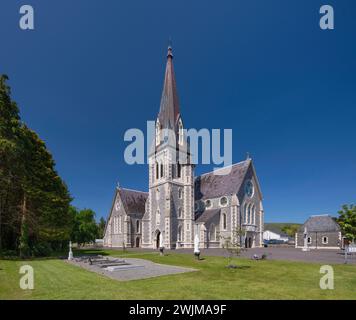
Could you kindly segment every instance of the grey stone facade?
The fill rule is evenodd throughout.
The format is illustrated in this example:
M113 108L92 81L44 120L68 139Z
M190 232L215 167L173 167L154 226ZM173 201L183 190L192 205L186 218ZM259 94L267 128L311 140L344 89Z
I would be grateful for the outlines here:
M237 230L239 233L237 241L242 241L245 247L258 247L263 245L263 237L264 215L262 203L262 196L251 158L229 167L221 170L231 169L230 173L223 175L215 175L213 172L197 177L195 185L196 215L196 221L201 243L203 248L216 247L221 247L226 238L235 239ZM253 186L251 191L247 192L247 185Z
M227 238L242 242L247 247L255 247L262 246L263 238L264 214L262 204L262 195L253 163L250 158L226 168L220 169L218 173L211 172L198 177L194 176L194 166L191 162L189 145L183 135L183 121L180 113L178 97L173 67L173 55L169 47L160 109L156 122L156 134L149 153L149 183L148 193L130 191L128 197L128 189L117 189L107 224L104 239L104 245L111 247L138 246L145 248L158 248L162 243L165 248L175 249L184 248L193 248L195 233L199 235L201 248L213 248L222 247ZM239 231L238 238L235 231Z
M113 247L141 247L142 237L142 220L145 210L145 206L147 199L147 193L129 189L117 188L115 193L111 210L107 221L104 239L104 246Z
M300 228L296 234L295 245L296 248L300 248L304 247L304 239L307 239L307 244L308 248L313 249L336 249L341 248L342 244L342 235L340 229L340 227L337 223L331 216L327 215L314 215L309 218Z

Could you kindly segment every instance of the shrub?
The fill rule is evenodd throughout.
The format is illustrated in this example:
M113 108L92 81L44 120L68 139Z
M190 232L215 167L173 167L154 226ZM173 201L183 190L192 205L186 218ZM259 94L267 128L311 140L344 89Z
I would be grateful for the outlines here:
M53 250L52 249L51 245L47 242L39 242L41 243L36 243L32 248L32 255L36 257L41 257L50 256Z

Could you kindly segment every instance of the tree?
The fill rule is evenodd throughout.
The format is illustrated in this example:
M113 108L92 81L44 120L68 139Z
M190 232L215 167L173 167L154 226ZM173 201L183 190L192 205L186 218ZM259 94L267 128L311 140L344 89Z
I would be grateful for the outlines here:
M21 161L20 135L21 123L20 121L19 110L15 102L10 99L10 88L7 84L8 77L2 74L0 77L0 186L0 251L5 245L6 249L12 246L11 250L16 248L14 233L19 228L20 220L14 221L13 216L19 214L20 210L21 194L21 178L23 175L23 165Z
M74 223L71 236L71 239L79 245L83 245L87 243L94 242L98 234L98 226L95 220L95 212L90 209L79 210L73 207L72 206L71 210L74 215Z
M37 134L25 126L22 127L23 157L25 165L25 176L23 179L23 187L28 199L28 209L32 218L30 226L36 240L43 242L50 242L54 244L68 241L70 236L71 226L71 217L69 211L69 204L71 200L67 187L54 169L55 163L44 142L39 138Z
M297 233L300 227L300 225L296 224L289 224L284 226L283 226L281 230L282 232L286 233L289 237L293 237L294 238L296 233Z
M46 242L54 249L62 246L64 241L69 240L71 225L69 206L71 198L67 187L55 170L55 163L45 144L34 131L30 129L21 121L17 104L11 100L9 87L6 83L8 76L0 76L0 203L0 250L3 248L23 251L25 240L30 252L40 243Z
M339 216L337 220L341 228L343 234L347 239L352 241L354 242L356 238L356 206L354 205L343 205L341 210L339 211L338 212Z
M238 257L241 253L241 252L247 250L243 247L242 240L242 235L244 231L245 230L236 228L233 232L233 236L231 237L226 237L220 236L221 239L223 239L223 244L222 246L227 252L228 263L227 267L231 268L235 268L238 267L234 264L232 264L232 260L234 256Z
M104 236L105 229L106 223L105 219L102 216L99 221L98 228L98 236L96 236L100 239L102 239Z

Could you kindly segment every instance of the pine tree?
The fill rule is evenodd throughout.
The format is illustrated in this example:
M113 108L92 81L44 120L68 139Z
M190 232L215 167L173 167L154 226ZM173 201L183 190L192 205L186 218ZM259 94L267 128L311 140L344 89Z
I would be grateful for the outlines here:
M9 78L5 75L1 75L0 78L0 186L0 252L5 245L8 248L14 249L14 232L18 229L19 221L14 217L18 215L20 209L21 195L21 176L23 176L23 168L20 156L21 151L19 146L21 125L18 107L15 102L11 101L10 94L10 87L5 83Z
M9 79L5 76L0 76L0 83L0 215L0 248L13 249L20 249L21 255L30 249L34 249L42 243L49 245L55 249L61 247L64 241L68 242L72 226L72 217L69 210L69 204L71 200L67 186L59 176L55 169L55 163L44 142L39 138L37 134L21 122L17 105L11 100L9 87L5 82Z

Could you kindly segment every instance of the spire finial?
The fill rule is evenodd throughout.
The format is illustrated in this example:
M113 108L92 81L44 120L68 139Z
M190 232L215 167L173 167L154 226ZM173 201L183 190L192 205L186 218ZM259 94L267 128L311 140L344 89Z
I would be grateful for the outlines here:
M251 159L250 154L248 151L246 154L247 155L246 160L250 160Z

